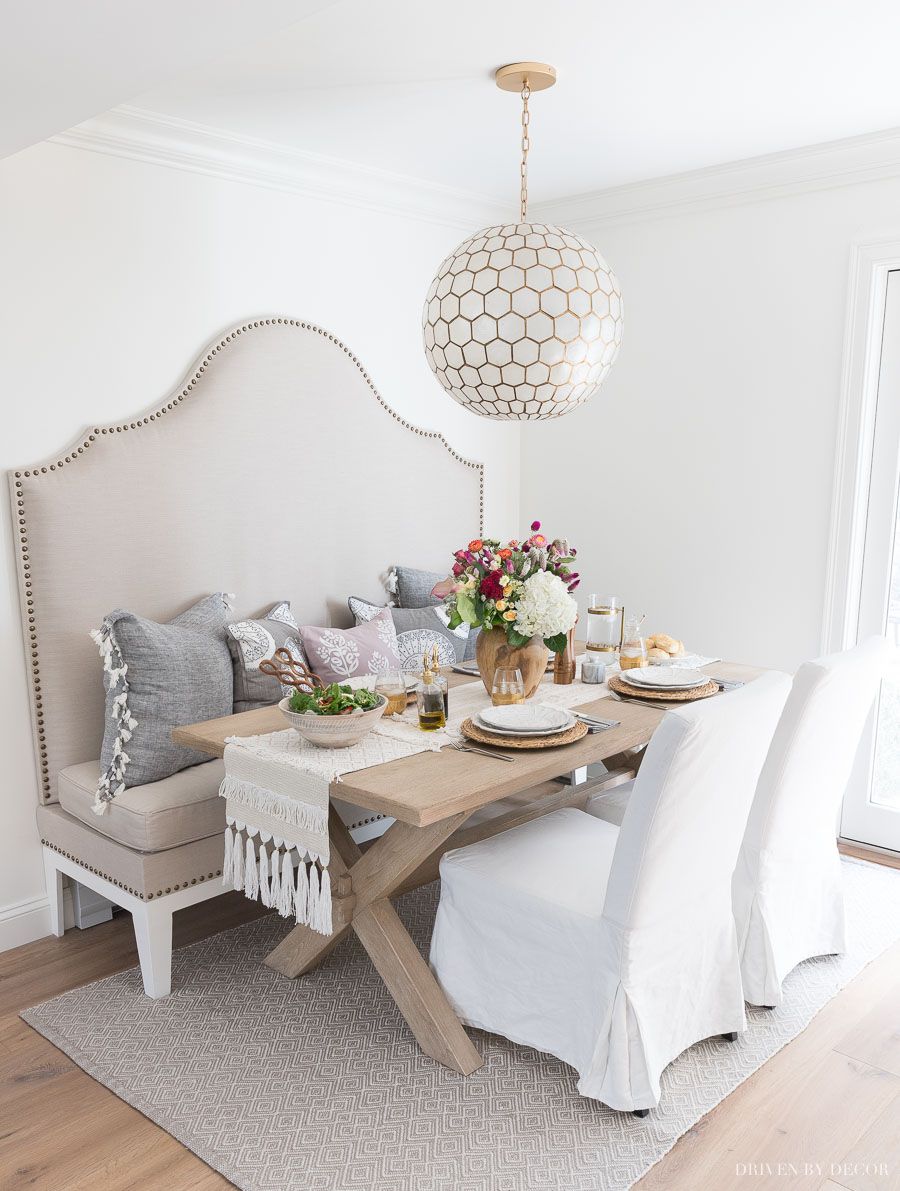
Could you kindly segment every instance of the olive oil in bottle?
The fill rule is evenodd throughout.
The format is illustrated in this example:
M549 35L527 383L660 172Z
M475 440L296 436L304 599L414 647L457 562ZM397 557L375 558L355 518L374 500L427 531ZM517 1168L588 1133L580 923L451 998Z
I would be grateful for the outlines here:
M439 684L435 682L435 674L431 668L427 652L424 658L424 670L417 691L417 698L419 726L422 731L433 731L444 727L446 722L443 697Z
M438 658L438 646L433 646L432 655L431 667L434 673L434 681L438 686L441 691L444 710L445 721L449 722L449 684L447 679L440 671L440 666Z

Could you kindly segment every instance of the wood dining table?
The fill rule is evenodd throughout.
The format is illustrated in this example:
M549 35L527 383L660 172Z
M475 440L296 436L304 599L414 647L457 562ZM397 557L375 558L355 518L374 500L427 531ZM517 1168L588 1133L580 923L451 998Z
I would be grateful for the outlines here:
M620 725L558 747L505 752L515 757L513 763L447 746L437 752L427 751L349 773L331 784L330 795L395 821L363 850L353 839L332 803L329 814L334 933L326 937L301 924L292 929L263 962L291 979L309 972L351 931L359 938L425 1054L465 1076L474 1072L483 1062L390 900L437 879L441 855L564 807L584 807L589 797L634 778L642 751L665 712L661 707L608 699L606 688L598 688L598 700L578 705L577 712L620 720ZM171 735L177 744L217 757L223 756L226 739L282 731L286 723L277 705L176 728ZM703 668L712 677L750 681L764 671L754 667L718 662ZM478 680L449 670L445 672L451 687ZM589 777L588 767L603 763L602 772Z

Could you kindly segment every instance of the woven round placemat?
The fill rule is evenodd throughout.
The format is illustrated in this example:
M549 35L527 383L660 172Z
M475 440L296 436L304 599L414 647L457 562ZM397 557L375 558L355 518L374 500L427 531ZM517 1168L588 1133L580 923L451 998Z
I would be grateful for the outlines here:
M629 684L618 675L613 675L608 680L608 686L619 694L657 701L690 701L708 697L719 692L718 684L711 680L704 685L681 691L669 691L661 689L652 691Z
M485 732L474 724L471 718L467 718L461 723L460 730L468 738L477 742L500 746L505 748L538 749L553 747L567 744L577 741L587 734L588 728L584 722L578 721L569 729L550 735L538 737L509 736Z

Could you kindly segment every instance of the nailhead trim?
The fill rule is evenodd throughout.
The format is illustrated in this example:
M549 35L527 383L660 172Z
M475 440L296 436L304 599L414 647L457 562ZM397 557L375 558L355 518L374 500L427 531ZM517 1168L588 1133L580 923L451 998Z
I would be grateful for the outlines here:
M161 898L164 894L162 890L156 892L156 896L152 893L141 893L134 889L126 886L120 881L96 868L85 864L82 860L73 854L67 852L45 839L41 839L42 845L49 848L66 858L81 865L91 873L99 876L126 892L142 900L153 900L155 896ZM182 885L177 884L173 887L164 889L165 894L195 885L206 880L221 876L223 870L216 870L205 875L201 873L198 877L183 881Z
M180 393L155 412L121 425L94 428L79 446L53 464L15 472L16 503L19 511L18 523L26 606L36 730L39 748L42 798L46 803L51 797L51 791L41 689L37 629L33 614L32 575L28 552L24 492L21 480L55 471L75 462L100 436L137 429L155 421L173 409L191 394L215 356L239 335L270 325L290 326L315 333L326 338L347 355L363 376L372 394L391 417L405 428L422 437L436 439L459 462L479 472L479 535L484 534L484 464L467 459L454 450L441 433L422 429L403 419L381 396L359 360L343 342L319 326L295 319L277 317L257 320L236 327L211 348L193 376Z

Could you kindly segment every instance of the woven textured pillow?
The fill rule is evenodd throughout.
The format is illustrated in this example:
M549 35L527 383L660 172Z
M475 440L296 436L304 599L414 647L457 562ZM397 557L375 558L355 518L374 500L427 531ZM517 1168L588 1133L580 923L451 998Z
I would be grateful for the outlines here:
M223 593L217 593L200 601L168 623L159 624L121 608L109 614L92 634L103 658L106 695L106 723L101 753L101 773L94 810L102 814L108 802L126 788L161 780L185 768L208 761L208 755L174 744L170 733L177 726L231 714L233 695L232 667L225 630L229 610Z
M265 659L272 659L277 649L286 648L294 658L310 669L299 635L301 631L292 614L289 601L281 601L259 618L230 622L226 627L228 644L233 664L234 686L234 712L237 713L276 703L294 688L283 688L278 679L259 670L259 663Z
M397 651L397 635L389 609L383 608L369 621L357 627L346 630L303 625L300 630L301 639L312 669L325 683L342 682L355 676L401 669L401 661Z
M437 607L405 608L387 607L397 632L397 650L401 658L403 669L411 671L421 669L423 654L437 647L440 665L452 665L464 659L469 630L465 624L456 630L450 630L447 626L449 617L442 606ZM357 625L370 621L384 608L358 597L350 597L347 602Z
M446 579L447 575L404 566L395 566L392 575L392 590L396 593L400 608L428 608L440 605L443 601L430 595L435 584ZM481 629L474 629L469 632L462 659L457 660L469 661L475 658L476 642Z
M441 599L430 596L431 591L436 584L447 578L447 575L405 566L397 566L393 568L392 583L398 598L398 603L401 608L421 608L432 607L442 603Z

